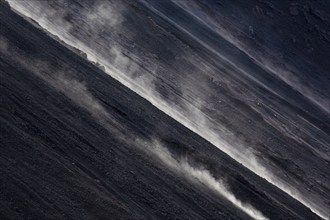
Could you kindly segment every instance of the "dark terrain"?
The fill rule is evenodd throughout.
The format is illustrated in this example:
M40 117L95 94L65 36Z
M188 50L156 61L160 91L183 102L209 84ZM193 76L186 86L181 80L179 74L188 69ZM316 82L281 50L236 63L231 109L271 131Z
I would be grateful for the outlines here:
M110 25L108 29L100 27L92 28L80 13L90 5L94 7L97 1L69 1L69 6L61 16L72 25L69 30L71 42L79 42L99 55L99 63L87 61L88 51L79 51L61 39L48 33L46 28L10 9L8 2L0 2L1 142L0 167L0 219L249 219L259 215L250 215L202 180L208 180L194 176L184 170L180 171L173 164L187 162L191 167L208 171L214 179L221 181L238 200L260 212L267 219L312 219L329 218L329 157L330 123L328 106L329 66L325 60L329 53L328 32L322 32L322 45L313 47L320 59L313 60L304 52L294 61L282 62L301 73L296 75L303 83L298 85L313 91L306 95L264 68L258 62L217 34L215 29L210 29L176 4L169 1L114 1L125 11L119 28ZM264 175L249 167L250 151L264 167L281 181L270 182ZM134 84L128 88L109 74L110 65L127 74ZM230 155L218 145L218 139L211 139L213 132L220 136L233 148L237 148L238 157ZM60 1L40 1L40 5L44 5L46 14L49 7L61 11L64 7ZM298 191L302 195L295 198L275 184L279 182ZM183 124L175 113L174 117L165 111L172 106L175 112L182 111L187 124ZM167 150L175 162L163 158L154 140ZM170 104L163 108L150 100L155 97ZM187 105L197 109L204 118L200 120ZM316 27L326 29L330 21L325 17L325 21ZM59 15L48 13L55 24ZM114 44L123 48L118 52L112 49ZM317 77L311 76L310 69L317 71ZM152 86L140 78L141 74L143 79L150 79ZM158 94L149 98L149 85L151 93ZM293 8L287 15L296 14ZM311 45L316 41L312 33ZM138 83L146 90L138 90ZM300 70L302 64L307 66L304 70ZM320 98L310 101L315 95ZM266 51L277 51L270 47Z

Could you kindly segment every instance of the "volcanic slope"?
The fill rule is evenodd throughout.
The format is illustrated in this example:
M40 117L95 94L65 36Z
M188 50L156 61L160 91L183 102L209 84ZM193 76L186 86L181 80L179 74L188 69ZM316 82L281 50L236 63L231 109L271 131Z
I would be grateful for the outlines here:
M145 100L110 77L95 65L87 61L44 32L10 10L8 6L1 2L0 15L1 33L0 37L1 105L1 142L2 150L0 162L1 179L0 184L0 218L5 219L68 219L75 218L93 219L98 218L121 219L247 219L254 216L228 198L228 194L220 194L210 186L207 178L191 177L194 170L208 172L215 179L222 183L243 205L259 212L255 216L280 219L319 219L316 215L299 202L242 166L215 147L162 112ZM163 146L170 162L160 156L154 148L154 144ZM177 170L172 167L184 160L192 169Z

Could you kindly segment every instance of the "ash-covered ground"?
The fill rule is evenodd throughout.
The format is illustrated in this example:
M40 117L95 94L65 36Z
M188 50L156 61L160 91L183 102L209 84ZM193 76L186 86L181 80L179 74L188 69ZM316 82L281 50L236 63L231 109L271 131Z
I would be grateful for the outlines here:
M299 3L287 1L247 1L153 0L43 1L39 0L19 1L10 0L0 2L1 141L0 168L0 219L329 219L330 201L330 131L329 104L330 68L328 60L330 56L330 3L325 1L304 1Z

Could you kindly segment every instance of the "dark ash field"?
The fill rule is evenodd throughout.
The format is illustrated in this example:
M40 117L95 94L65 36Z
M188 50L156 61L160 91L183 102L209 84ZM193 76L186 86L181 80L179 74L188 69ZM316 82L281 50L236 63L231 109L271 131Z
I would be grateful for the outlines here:
M292 3L288 1L262 1L138 0L105 0L19 1L0 1L0 46L1 100L0 207L0 219L329 219L330 211L330 116L329 90L330 84L330 3L326 1Z

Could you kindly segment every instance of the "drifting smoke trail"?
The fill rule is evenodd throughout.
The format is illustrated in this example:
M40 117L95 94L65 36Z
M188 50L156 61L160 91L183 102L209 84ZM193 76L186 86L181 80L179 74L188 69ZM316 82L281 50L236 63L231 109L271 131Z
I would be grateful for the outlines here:
M160 159L166 166L180 174L184 175L188 179L193 182L196 180L227 199L235 206L240 209L252 218L258 220L264 220L268 219L259 211L250 205L242 203L239 199L228 190L221 181L214 178L208 170L200 168L194 168L185 160L177 160L172 156L170 152L157 141L149 142L137 137L123 136L125 134L119 133L117 125L120 124L115 121L116 127L106 123L101 117L112 118L114 120L95 97L89 92L85 84L73 79L61 75L52 80L42 77L49 83L81 107L85 109L108 130L113 133L114 131L118 134L117 136L120 140L128 142L133 145L150 154L150 153Z
M268 219L259 211L250 205L242 203L239 199L228 190L221 181L214 178L208 170L200 168L194 168L185 160L181 160L177 161L166 148L162 146L159 142L155 140L151 142L131 134L124 134L120 131L126 130L126 128L116 121L116 119L110 115L98 100L88 89L85 83L71 77L66 76L64 73L55 73L51 76L41 72L40 68L45 70L49 69L48 65L44 63L36 65L37 68L32 67L33 73L35 74L48 83L54 88L66 96L78 106L88 111L94 119L96 119L103 127L116 136L120 140L128 143L161 160L166 166L180 174L184 175L188 179L193 182L196 180L213 190L228 200L235 206L251 217L257 220L264 220ZM28 62L19 55L15 57L22 66L29 68ZM37 63L37 60L32 59L33 63ZM0 42L6 43L2 38Z
M306 198L297 190L284 181L278 178L257 161L257 159L253 153L247 150L241 153L242 148L237 149L226 142L208 125L206 116L199 111L199 121L194 121L191 117L191 113L196 111L195 107L189 108L188 114L179 107L171 105L161 98L155 90L151 80L144 78L134 79L122 72L120 67L115 66L109 62L96 51L86 45L76 38L70 35L67 28L68 23L64 23L63 26L56 25L46 18L37 13L35 13L30 9L32 8L26 9L20 1L9 1L10 6L15 10L21 14L36 21L43 28L49 33L56 36L67 45L78 49L86 54L89 61L101 64L104 68L104 72L144 98L160 110L171 117L175 120L202 137L253 172L279 188L309 208L315 213L323 218L328 219L327 212L318 207L319 206Z
M216 180L208 170L201 168L196 168L190 165L187 160L183 159L178 160L174 158L170 152L156 140L149 142L145 142L140 140L138 142L140 146L144 146L142 149L148 153L153 155L160 159L164 164L193 182L198 182L203 184L217 193L222 196L229 200L233 205L240 209L248 215L254 219L261 220L268 219L261 212L257 210L249 204L244 204L231 193L220 180Z
M227 199L235 206L240 209L252 218L259 220L264 220L268 219L259 211L250 205L242 203L239 199L228 190L221 181L214 178L208 170L200 168L194 168L185 160L176 160L166 148L162 146L159 142L155 140L152 142L146 141L141 138L136 137L126 136L122 133L120 133L118 126L119 124L115 120L104 108L101 104L88 90L85 84L75 79L67 77L64 74L58 75L53 79L41 74L37 73L38 75L55 88L60 91L74 102L74 103L90 112L93 117L111 133L116 132L117 136L120 140L128 142L132 145L134 145L149 154L151 154L161 160L166 166L180 174L184 175L188 179L193 182L197 180L198 181ZM109 124L109 120L105 121L104 119L111 119L112 124ZM114 128L113 124L117 124Z

